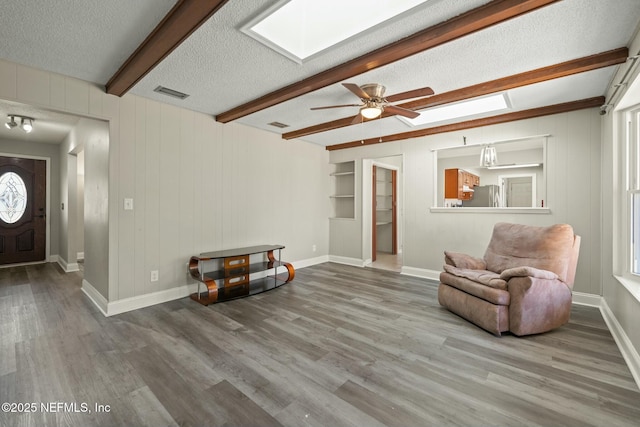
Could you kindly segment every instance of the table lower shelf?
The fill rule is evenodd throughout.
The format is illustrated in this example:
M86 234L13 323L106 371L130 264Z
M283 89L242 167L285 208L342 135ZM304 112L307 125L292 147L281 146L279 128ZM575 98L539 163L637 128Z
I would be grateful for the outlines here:
M197 292L190 295L191 299L206 304L214 302L228 301L234 299L253 295L274 289L287 283L287 281L273 276L266 277L252 280L248 283L229 286L219 286L216 291L207 290L198 294Z

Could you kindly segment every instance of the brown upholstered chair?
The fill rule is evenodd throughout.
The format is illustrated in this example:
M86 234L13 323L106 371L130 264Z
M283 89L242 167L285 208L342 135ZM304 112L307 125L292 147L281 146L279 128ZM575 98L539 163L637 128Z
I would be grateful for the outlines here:
M459 253L445 251L445 261L444 270L440 275L438 294L439 303L451 311L498 336L507 331L519 336L549 331L568 322L572 303L572 290L577 264L581 236L575 235L571 226L564 224L542 227L504 223L496 223L491 240L482 259Z

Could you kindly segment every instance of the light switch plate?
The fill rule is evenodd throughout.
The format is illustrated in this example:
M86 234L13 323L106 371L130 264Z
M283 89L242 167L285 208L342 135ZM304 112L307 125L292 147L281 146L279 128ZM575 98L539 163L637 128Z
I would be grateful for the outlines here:
M125 198L124 201L124 210L133 210L133 199L131 198Z

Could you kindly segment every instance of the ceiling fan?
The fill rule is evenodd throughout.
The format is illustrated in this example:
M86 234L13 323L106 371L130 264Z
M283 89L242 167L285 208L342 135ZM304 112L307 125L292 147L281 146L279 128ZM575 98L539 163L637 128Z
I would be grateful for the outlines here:
M355 124L365 119L373 119L380 116L383 111L393 114L411 118L419 117L420 113L404 108L389 104L392 102L408 99L433 95L434 91L431 88L427 87L399 93L385 97L384 93L386 89L385 86L375 83L359 86L352 83L342 83L343 86L360 98L362 104L349 104L319 107L314 107L310 110L316 110L347 107L360 107L360 111L354 118L351 124Z

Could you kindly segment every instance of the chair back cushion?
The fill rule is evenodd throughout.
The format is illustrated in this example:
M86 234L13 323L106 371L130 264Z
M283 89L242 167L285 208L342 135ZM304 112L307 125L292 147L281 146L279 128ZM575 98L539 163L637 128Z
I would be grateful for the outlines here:
M502 223L497 223L494 228L491 240L486 250L484 257L488 270L500 273L506 269L516 267L527 266L554 272L564 282L572 286L577 260L575 244L579 245L579 239L574 234L572 227L567 224L558 224L546 227L541 227L518 224Z

